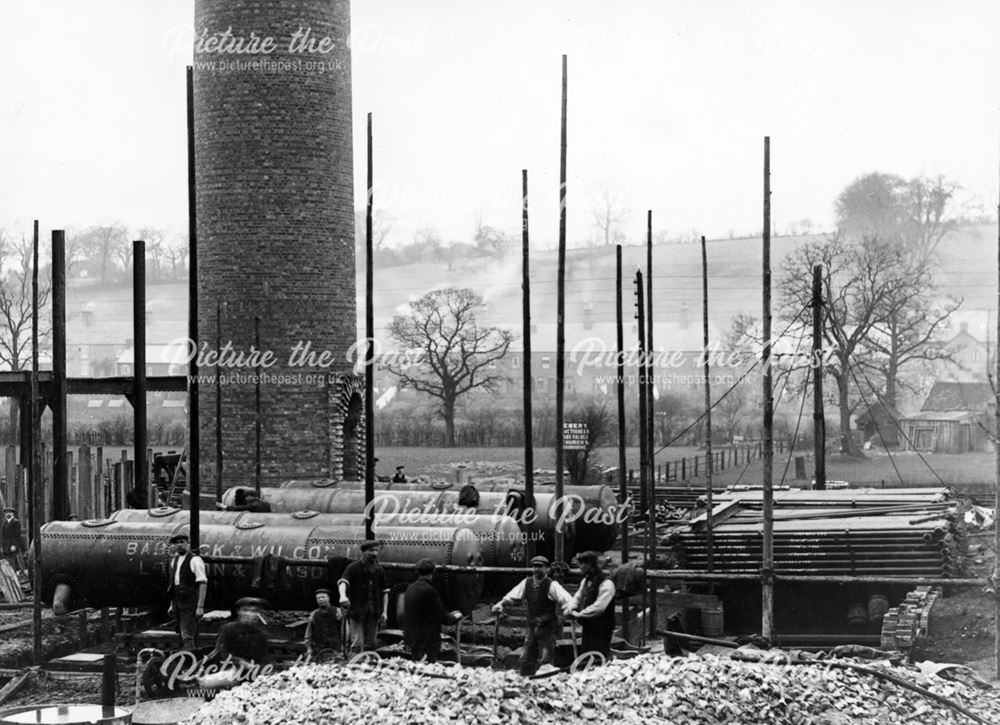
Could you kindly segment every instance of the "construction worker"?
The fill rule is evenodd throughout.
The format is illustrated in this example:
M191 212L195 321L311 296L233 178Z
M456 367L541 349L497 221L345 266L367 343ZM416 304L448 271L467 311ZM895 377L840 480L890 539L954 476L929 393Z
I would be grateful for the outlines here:
M444 608L439 595L432 582L435 565L431 560L425 558L416 563L417 580L410 584L404 595L404 635L406 643L411 649L414 661L426 660L429 664L436 662L440 653L441 637L441 628L443 624L453 624L461 621L462 613L458 610L447 612Z
M385 626L387 617L389 589L384 571L378 563L380 545L378 541L368 540L361 544L361 558L347 566L338 582L340 607L347 610L351 650L352 654L375 649L377 629Z
M558 629L558 609L568 608L572 602L572 598L561 585L549 578L549 560L543 556L536 556L531 559L532 574L520 582L491 609L495 615L503 615L505 605L524 600L526 608L527 630L520 665L520 673L524 676L531 676L541 667L552 664Z
M15 572L21 572L24 568L22 557L25 553L25 545L20 522L16 517L15 509L4 506L2 523L0 523L0 554L8 560Z
M178 633L180 637L183 649L193 652L197 645L197 630L198 620L204 615L204 606L207 590L207 573L203 559L189 550L189 536L185 533L177 533L169 539L172 551L169 569L168 595L170 599L168 614L176 617Z
M318 606L310 615L305 633L304 641L310 661L323 660L341 648L340 635L340 625L343 615L342 611L338 608L331 606L330 590L325 588L315 590L315 598Z
M269 648L266 631L262 628L259 614L262 609L270 609L270 605L266 600L255 597L243 597L235 602L237 620L222 625L218 632L215 647L207 659L211 660L217 658L222 661L231 656L233 664L247 669L254 665L261 666L269 662Z
M599 565L599 553L590 551L579 554L577 559L583 579L567 611L567 616L580 622L582 630L582 642L581 653L596 651L601 653L606 659L610 659L610 645L615 624L614 609L615 586L612 580L604 574Z
M407 475L406 477L404 466L401 465L396 467L395 473L392 478L392 483L407 483Z

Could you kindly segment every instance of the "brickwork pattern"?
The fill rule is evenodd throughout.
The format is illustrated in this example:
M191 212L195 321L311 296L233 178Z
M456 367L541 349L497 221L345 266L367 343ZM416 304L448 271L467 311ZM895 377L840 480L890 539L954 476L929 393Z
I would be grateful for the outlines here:
M269 376L261 386L262 436L262 478L265 485L292 478L334 476L333 461L341 461L334 434L341 375L351 372L345 354L356 338L353 177L348 0L196 0L195 39L228 30L237 38L274 37L276 50L266 55L195 52L195 135L199 268L199 331L202 344L215 345L217 335L238 350L249 350L254 340L254 319L259 316L261 347L274 352L278 363L264 371ZM253 482L255 463L255 370L221 370L229 379L221 385L224 486ZM214 486L216 465L215 385L202 385L200 415L202 488ZM288 52L293 32L308 28L311 38L332 38L335 49L329 53ZM314 352L329 351L333 362L325 367L289 366L290 353L298 342L308 342ZM256 68L222 67L232 61L264 63Z

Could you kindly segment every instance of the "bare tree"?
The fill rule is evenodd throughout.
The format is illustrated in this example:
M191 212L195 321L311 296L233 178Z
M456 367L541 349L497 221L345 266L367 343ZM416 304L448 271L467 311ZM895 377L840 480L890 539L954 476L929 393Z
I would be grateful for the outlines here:
M900 244L869 237L856 242L846 240L840 233L821 241L803 245L785 258L781 264L782 276L779 288L783 315L787 320L799 319L793 327L802 331L810 325L810 320L801 314L811 303L811 271L816 264L823 265L824 327L824 346L832 350L831 363L824 367L824 372L834 380L837 386L842 452L855 457L864 457L851 432L851 419L858 404L874 393L861 390L856 370L877 326L884 322L883 316L898 286L908 283L910 274L907 254Z
M479 327L476 322L476 311L484 306L482 298L470 289L449 288L430 292L409 305L408 311L395 316L390 326L390 333L402 350L419 353L415 364L388 362L385 367L398 377L401 386L423 392L441 401L438 413L445 422L447 446L455 446L455 417L456 403L461 396L475 389L496 393L506 376L497 373L491 364L505 356L514 336L509 330L495 327Z
M186 277L186 268L185 263L188 257L188 239L186 234L176 234L167 241L162 247L165 256L171 267L171 279L182 279Z
M474 240L476 247L481 253L501 261L515 248L515 240L513 235L508 232L483 223L483 218L480 214L476 221Z
M835 204L838 229L853 239L871 235L885 241L897 241L903 243L918 263L929 263L943 238L956 228L958 221L952 214L950 205L959 186L941 175L934 177L917 177L908 181L896 175L875 172L860 177L846 187L838 197Z
M31 355L32 293L32 241L23 237L19 244L13 242L8 234L0 230L0 268L5 270L0 277L0 362L12 371L22 370L29 364ZM51 287L51 280L48 265L39 271L38 303L40 309L48 303ZM40 319L39 324L40 344L50 336L51 326Z
M127 229L122 223L114 223L106 226L94 226L87 229L83 234L83 241L89 257L93 264L95 264L99 272L99 279L102 284L107 283L109 273L115 269L114 260L123 243L127 245Z
M167 260L166 237L164 230L151 227L143 227L139 229L137 239L145 241L146 253L147 257L152 261L151 278L155 281L162 279L164 262Z
M384 248L386 240L393 228L395 220L382 210L374 210L372 224L372 237L373 251L377 254ZM355 212L355 248L359 257L365 253L366 245L366 210L362 209Z
M32 348L32 241L23 237L19 244L13 241L10 234L0 228L0 269L6 270L0 276L0 362L11 371L24 370L30 363ZM47 268L39 268L38 303L40 310L48 303L51 289L51 271ZM12 397L9 414L9 423L12 434L19 429L19 408L17 399ZM39 345L50 337L51 327L44 316L39 317Z
M599 238L605 246L622 241L624 237L621 227L622 222L627 218L628 210L620 199L606 187L594 205L593 213L595 229Z
M914 363L953 360L952 354L940 333L946 329L950 315L962 306L963 300L951 298L941 302L935 301L935 286L927 266L915 265L911 268L897 270L900 284L894 287L879 313L878 320L867 337L865 354L862 358L862 364L878 373L884 382L884 392L880 395L885 404L893 410L897 409L898 389L903 387L915 392L916 388L907 383L903 370Z

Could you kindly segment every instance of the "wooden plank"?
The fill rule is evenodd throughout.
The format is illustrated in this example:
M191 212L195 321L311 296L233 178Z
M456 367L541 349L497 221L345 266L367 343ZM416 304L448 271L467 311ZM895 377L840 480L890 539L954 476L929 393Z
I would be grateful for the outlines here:
M741 502L738 500L731 500L715 506L711 514L713 527L718 525L735 515L739 512ZM690 527L693 530L701 530L707 523L708 511L691 520Z
M16 676L0 689L0 704L4 703L20 690L26 683L31 672L27 670Z

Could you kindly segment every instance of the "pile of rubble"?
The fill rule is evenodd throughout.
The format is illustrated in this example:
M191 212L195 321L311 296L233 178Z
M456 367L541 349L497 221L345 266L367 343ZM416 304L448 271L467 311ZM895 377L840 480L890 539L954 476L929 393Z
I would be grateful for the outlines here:
M308 665L282 672L221 694L188 723L192 725L295 723L480 723L566 723L591 722L704 724L715 723L772 723L841 725L847 723L945 723L996 722L1000 717L1000 693L892 667L892 674L929 691L923 695L873 675L869 666L853 669L842 660L797 664L756 662L708 655L676 659L649 654L581 672L528 681L513 673L384 662L380 668ZM955 708L971 711L972 718Z

